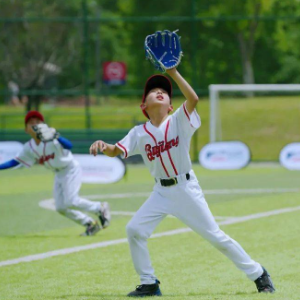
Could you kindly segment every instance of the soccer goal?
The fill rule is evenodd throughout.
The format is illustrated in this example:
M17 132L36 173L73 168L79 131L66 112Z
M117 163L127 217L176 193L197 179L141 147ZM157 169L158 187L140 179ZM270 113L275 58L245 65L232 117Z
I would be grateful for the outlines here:
M214 84L209 86L210 113L209 132L210 142L226 141L231 140L239 140L245 142L254 153L257 160L274 160L277 155L283 147L290 142L300 141L300 84ZM259 148L260 156L256 156L255 151ZM268 154L272 152L272 156Z
M273 92L300 92L300 84L213 84L209 86L210 115L210 142L222 141L222 127L220 113L220 104L219 104L221 92L235 92L244 93L251 92L264 92L268 93Z

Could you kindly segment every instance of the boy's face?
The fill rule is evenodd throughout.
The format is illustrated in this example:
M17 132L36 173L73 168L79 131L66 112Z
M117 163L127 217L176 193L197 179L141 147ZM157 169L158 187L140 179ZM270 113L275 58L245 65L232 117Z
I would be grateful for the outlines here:
M164 89L160 88L152 88L147 95L144 103L142 104L148 113L151 108L158 107L165 107L166 109L166 114L168 114L169 110L172 110L172 107L170 103L170 98L168 94Z
M29 134L32 138L36 138L36 132L33 130L32 126L37 125L43 123L39 118L33 117L29 119L25 127L25 132Z

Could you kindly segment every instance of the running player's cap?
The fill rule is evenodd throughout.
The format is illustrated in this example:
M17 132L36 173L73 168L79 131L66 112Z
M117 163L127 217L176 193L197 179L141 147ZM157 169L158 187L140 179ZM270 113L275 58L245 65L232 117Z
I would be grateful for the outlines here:
M161 88L165 90L168 94L170 98L170 102L171 104L172 92L172 86L171 82L169 78L163 75L154 75L150 77L149 77L145 85L144 92L142 100L142 103L144 103L148 94L152 89L157 88ZM149 117L147 113L143 108L142 110L143 114L149 119Z
M44 118L42 114L40 112L36 111L30 111L26 114L25 119L25 125L27 124L30 118L37 118L41 120L43 122L44 122Z

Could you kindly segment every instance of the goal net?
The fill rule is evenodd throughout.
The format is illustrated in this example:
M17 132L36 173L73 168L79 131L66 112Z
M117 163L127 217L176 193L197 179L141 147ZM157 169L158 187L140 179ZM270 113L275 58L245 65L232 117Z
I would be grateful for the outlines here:
M247 144L251 150L253 160L262 160L267 161L274 160L278 160L280 151L286 144L300 140L300 84L214 84L209 86L210 115L209 136L211 142L234 140L239 140Z

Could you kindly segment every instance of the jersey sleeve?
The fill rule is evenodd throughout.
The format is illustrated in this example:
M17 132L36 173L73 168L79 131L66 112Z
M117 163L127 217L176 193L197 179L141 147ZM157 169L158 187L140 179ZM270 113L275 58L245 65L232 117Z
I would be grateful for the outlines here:
M135 127L134 128L130 130L128 134L121 140L117 143L116 142L116 146L123 152L123 155L120 156L125 159L128 157L135 155L140 154L137 141L137 131Z
M177 120L179 126L187 136L192 136L197 129L201 126L201 120L196 110L194 110L190 115L186 107L186 102L184 102L175 112L173 115Z
M57 155L62 156L66 156L72 151L68 149L64 147L64 146L59 139L61 138L57 139L52 140L54 141L47 142L47 147L51 147L52 150L56 152Z
M34 165L36 161L36 160L33 154L30 150L28 143L27 142L24 146L23 150L15 157L16 162L17 161L26 167L28 167L28 168Z

